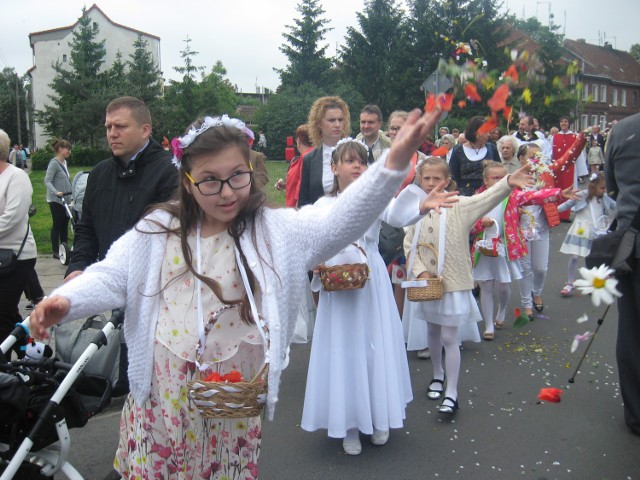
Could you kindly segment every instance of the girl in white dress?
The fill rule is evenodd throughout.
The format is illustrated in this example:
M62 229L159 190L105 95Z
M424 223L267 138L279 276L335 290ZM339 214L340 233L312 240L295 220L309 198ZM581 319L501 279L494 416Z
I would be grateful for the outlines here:
M592 242L595 237L606 233L615 215L616 202L606 194L605 174L601 172L592 174L587 190L580 191L578 200L569 200L558 207L558 211L566 211L573 207L576 213L573 222L566 235L561 247L560 252L570 255L568 263L568 279L560 294L564 297L571 296L573 285L577 275L579 257L586 257L590 252Z
M343 439L343 448L348 455L361 454L360 432L370 436L373 445L384 445L388 440L390 428L402 428L405 415L405 407L413 399L401 324L386 266L378 251L378 240L381 220L386 220L387 209L354 244L364 250L369 271L368 278L363 288L328 292L322 287L317 272L312 282L312 289L320 292L309 365L301 427L308 431L327 428L329 437ZM367 170L367 149L360 143L349 138L339 142L333 153L331 166L334 177L334 189L315 203L317 207L332 205L347 188ZM349 246L340 253L325 262L326 266L365 262L364 256L356 246Z
M445 162L437 157L429 157L418 164L415 181L421 185L409 185L396 199L389 214L389 224L402 224L419 223L408 228L404 244L407 257L408 277L427 280L438 275L443 277L444 296L441 300L419 302L418 307L428 324L428 340L433 366L433 378L428 386L427 397L437 401L445 395L438 412L452 415L458 410L458 393L457 389L461 358L458 343L458 330L461 325L481 321L481 316L471 291L473 287L468 242L469 233L476 220L490 211L509 195L511 188L523 186L534 183L526 166L509 175L484 192L470 197L461 197L453 207L440 213L432 211L426 214L422 200L441 182L449 180L449 169ZM430 245L438 254L427 248L417 248L413 254L414 235L419 235L416 244ZM442 354L443 346L446 354L444 367ZM444 388L446 371L446 391Z

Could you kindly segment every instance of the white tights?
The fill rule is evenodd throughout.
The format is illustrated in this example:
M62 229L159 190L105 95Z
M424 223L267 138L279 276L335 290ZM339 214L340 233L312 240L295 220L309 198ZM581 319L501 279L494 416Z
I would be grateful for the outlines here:
M522 268L522 277L519 281L520 292L521 296L521 303L523 308L532 308L533 304L532 295L537 296L541 296L544 285L548 265L549 251L549 230L540 233L540 239L528 242L528 254L520 259L520 263Z
M578 261L579 259L577 255L571 255L568 262L568 279L567 284L573 284L576 279L577 275L578 267Z
M433 367L433 378L443 380L446 372L446 387L444 396L447 396L457 400L458 396L457 388L461 361L461 357L458 339L458 327L448 326L444 326L428 322L428 344L431 354L431 359ZM443 368L442 358L443 352L443 346L445 355L445 368Z
M498 308L495 320L503 323L505 319L507 306L510 298L511 290L509 283L504 283L493 280L478 281L480 288L480 305L481 311L485 324L485 331L489 333L494 333L494 290L498 296Z

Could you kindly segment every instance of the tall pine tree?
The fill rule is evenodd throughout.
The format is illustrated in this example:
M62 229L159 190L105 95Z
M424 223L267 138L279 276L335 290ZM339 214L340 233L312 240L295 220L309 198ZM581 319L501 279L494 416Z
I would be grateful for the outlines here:
M98 41L99 28L86 14L86 9L83 9L83 14L79 19L77 28L73 32L73 37L69 45L71 49L69 70L65 69L59 61L53 66L57 74L50 85L54 92L50 99L52 103L42 111L36 113L38 121L43 124L47 134L53 137L63 137L73 142L95 147L104 141L104 110L109 99L109 94L105 79L106 75L100 72L106 56L105 40Z
M330 22L320 17L325 13L318 0L303 0L295 7L302 17L294 19L294 25L288 25L289 33L282 33L286 42L280 47L280 51L288 58L288 66L283 69L275 69L280 76L282 88L297 87L305 83L310 83L322 88L331 83L330 73L333 61L325 56L328 45L320 46L326 33L333 29L324 26Z
M128 71L126 75L126 79L130 89L130 95L134 96L143 100L146 104L150 106L161 96L162 92L161 73L153 58L152 54L148 48L148 43L140 33L133 45L134 50L127 62Z

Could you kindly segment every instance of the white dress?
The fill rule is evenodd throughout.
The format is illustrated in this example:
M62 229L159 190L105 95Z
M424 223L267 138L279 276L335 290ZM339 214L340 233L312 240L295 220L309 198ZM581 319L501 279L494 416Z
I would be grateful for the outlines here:
M403 427L406 406L412 399L411 383L404 344L402 328L386 267L379 253L377 244L381 221L385 218L383 213L382 218L375 222L357 243L365 250L370 271L368 280L362 289L328 292L321 288L310 358L301 427L308 431L327 428L329 437L344 438L348 429L356 428L364 434L373 434L373 429L384 430ZM334 201L336 197L322 197L316 204L326 205ZM348 247L343 255L352 255L353 249ZM362 258L356 255L354 262L362 262Z
M472 272L474 280L479 281L485 281L494 280L503 283L509 283L513 280L522 279L522 275L518 261L509 261L506 256L498 256L494 257L478 254L478 258ZM503 206L501 203L485 216L491 218L496 221L497 227L497 231L501 234L498 236L503 237L504 228L503 213ZM485 231L485 237L488 238L489 232Z

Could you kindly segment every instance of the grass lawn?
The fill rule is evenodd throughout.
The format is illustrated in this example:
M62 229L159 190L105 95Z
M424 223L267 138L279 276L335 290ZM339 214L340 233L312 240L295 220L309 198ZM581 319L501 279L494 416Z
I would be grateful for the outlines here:
M37 207L37 214L31 218L31 226L36 242L39 254L51 254L50 231L52 221L49 207L46 201L46 189L44 185L44 179L45 171L37 171L29 173L33 187L33 202ZM288 166L288 163L284 161L267 161L266 164L269 175L269 182L265 188L269 203L284 205L285 198L284 193L276 190L273 185L280 178L285 178ZM71 179L78 171L89 170L91 168L84 167L70 167ZM70 231L70 244L72 244L73 235Z

